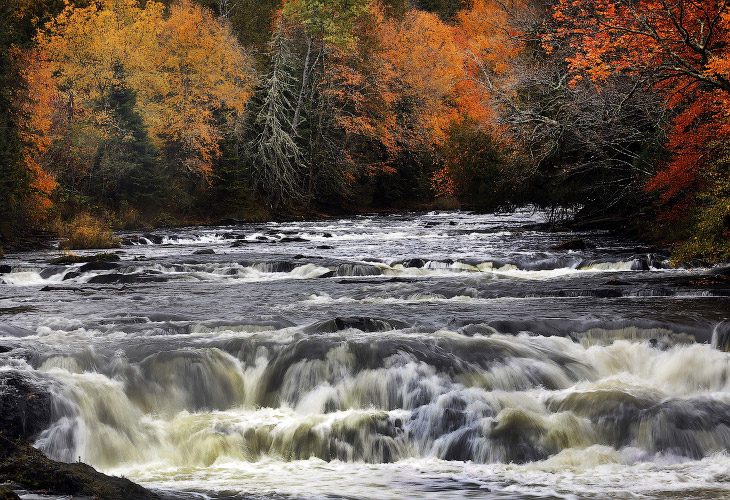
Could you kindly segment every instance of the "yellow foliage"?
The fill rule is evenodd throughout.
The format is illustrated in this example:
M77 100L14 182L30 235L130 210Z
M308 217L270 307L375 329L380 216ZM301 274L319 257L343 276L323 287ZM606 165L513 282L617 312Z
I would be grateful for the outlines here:
M60 247L67 250L84 249L98 249L117 248L119 245L119 241L114 235L109 225L102 220L94 217L88 214L80 214L73 219L70 224L62 229L62 236L65 238L60 242Z
M162 3L149 0L141 7L138 0L104 0L81 9L67 2L65 10L48 25L46 31L38 36L39 47L47 54L55 72L58 88L74 97L75 105L85 109L93 123L105 123L108 119L104 111L104 103L111 89L118 84L125 84L137 93L137 105L155 143L176 154L167 161L185 171L205 177L211 172L213 159L219 155L218 143L225 133L215 116L223 113L227 119L225 125L231 127L244 108L254 82L254 74L249 56L238 43L229 26L202 7L184 1L173 6L167 17Z

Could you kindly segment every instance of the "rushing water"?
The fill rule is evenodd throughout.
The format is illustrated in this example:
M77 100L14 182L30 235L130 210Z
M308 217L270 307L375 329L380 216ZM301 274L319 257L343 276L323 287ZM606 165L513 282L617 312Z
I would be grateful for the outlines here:
M425 498L642 498L707 499L730 498L730 355L712 346L712 340L727 329L730 306L729 290L689 285L706 270L667 269L666 257L601 233L551 234L530 229L540 218L527 212L501 216L449 212L358 217L342 220L181 229L127 240L115 265L49 265L51 255L27 254L9 256L12 272L0 277L0 370L12 370L52 389L54 422L37 437L36 446L54 459L72 461L78 458L106 472L124 475L149 487L199 493L213 498L380 499ZM552 251L550 246L574 237L586 238L586 251Z

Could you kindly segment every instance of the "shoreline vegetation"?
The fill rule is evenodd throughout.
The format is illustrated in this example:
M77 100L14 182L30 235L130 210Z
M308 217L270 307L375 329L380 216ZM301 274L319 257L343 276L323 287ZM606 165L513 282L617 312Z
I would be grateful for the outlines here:
M229 218L262 221L280 217L461 206L487 213L531 204L551 214L549 223L556 227L565 220L559 207L583 207L580 215L673 248L676 262L721 262L730 259L730 43L730 4L713 0L681 1L681 10L661 1L485 0L267 0L249 3L200 0L8 0L0 5L0 247L21 247L42 230L57 232L70 248L112 245L111 230L199 223Z

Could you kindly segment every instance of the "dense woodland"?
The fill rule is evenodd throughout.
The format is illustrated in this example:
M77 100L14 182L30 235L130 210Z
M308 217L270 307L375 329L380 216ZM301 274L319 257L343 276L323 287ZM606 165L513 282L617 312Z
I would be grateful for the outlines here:
M492 210L532 203L558 218L567 209L579 209L582 216L627 215L659 239L676 244L676 258L716 261L730 258L730 45L730 7L727 0L164 0L5 0L0 7L0 222L4 238L27 227L59 229L100 222L117 228L205 221L229 217L259 219L286 214L341 213L345 211L435 206Z

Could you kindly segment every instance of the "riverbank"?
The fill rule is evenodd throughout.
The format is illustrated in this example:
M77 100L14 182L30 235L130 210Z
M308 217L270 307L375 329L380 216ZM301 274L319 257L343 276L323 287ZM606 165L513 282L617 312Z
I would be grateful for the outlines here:
M142 487L125 478L109 476L96 471L93 467L83 463L63 463L52 460L23 440L11 440L0 435L0 494L3 487L7 490L25 490L35 493L47 495L68 495L89 497L100 500L162 500L161 496ZM7 491L5 498L13 498Z

